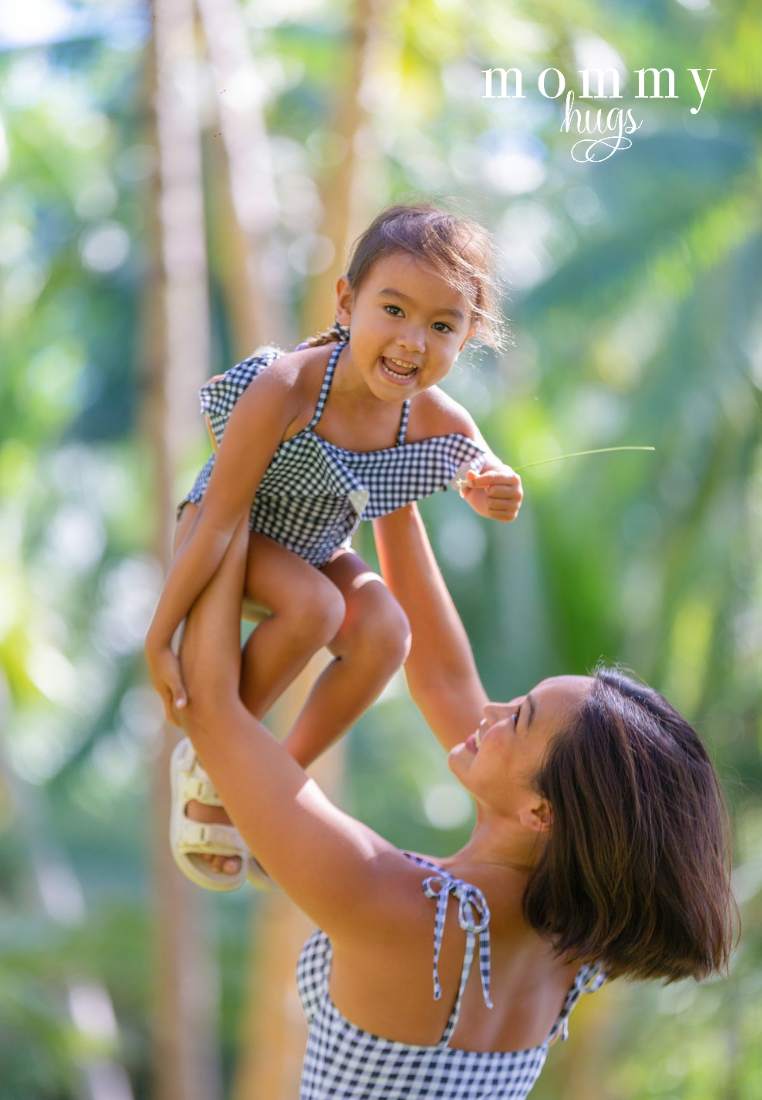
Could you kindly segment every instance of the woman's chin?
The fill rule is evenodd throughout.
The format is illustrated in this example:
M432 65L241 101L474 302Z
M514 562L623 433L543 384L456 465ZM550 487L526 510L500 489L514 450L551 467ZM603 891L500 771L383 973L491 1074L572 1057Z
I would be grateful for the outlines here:
M461 742L453 747L449 752L447 760L449 769L462 784L462 777L474 755L468 749L465 742Z

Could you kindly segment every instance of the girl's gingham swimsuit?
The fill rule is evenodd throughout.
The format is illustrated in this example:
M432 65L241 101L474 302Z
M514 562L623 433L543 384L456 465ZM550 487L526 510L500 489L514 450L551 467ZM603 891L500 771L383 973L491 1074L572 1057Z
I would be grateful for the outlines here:
M421 857L406 853L412 861L433 872L421 883L425 896L436 899L433 979L435 1000L441 996L438 973L438 961L450 894L459 900L458 921L466 936L465 955L457 997L441 1039L436 1046L421 1046L388 1040L365 1031L348 1021L334 1006L328 990L333 945L322 930L315 931L302 949L297 968L297 987L309 1026L309 1032L299 1100L506 1100L525 1100L544 1065L549 1045L557 1037L566 1040L568 1016L582 994L598 989L605 978L599 966L582 965L546 1041L539 1046L516 1052L477 1052L451 1048L448 1044L455 1029L478 938L480 974L485 1005L492 1007L489 997L490 969L489 910L482 891Z
M323 413L343 342L338 343L330 357L314 414L308 426L278 446L258 488L249 517L249 528L271 537L312 565L323 566L338 547L347 545L361 518L374 519L444 488L467 468L480 470L485 458L484 448L464 435L454 433L406 444L410 400L404 401L396 446L371 452L354 452L334 445L314 432ZM278 348L264 347L200 390L201 404L217 441L221 440L232 409L253 378L283 353ZM188 501L200 503L209 480L215 459L214 453L202 468L180 509Z

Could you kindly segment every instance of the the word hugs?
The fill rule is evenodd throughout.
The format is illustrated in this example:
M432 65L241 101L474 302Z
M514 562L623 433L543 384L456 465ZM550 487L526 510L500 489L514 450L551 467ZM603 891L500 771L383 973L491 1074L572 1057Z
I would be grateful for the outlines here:
M620 149L630 148L632 143L627 135L636 132L642 124L633 117L632 108L624 110L620 107L581 110L579 104L575 107L575 92L569 89L566 96L564 117L561 126L561 131L592 135L580 139L572 146L571 155L577 161L599 162L607 159ZM579 70L583 88L576 99L621 99L619 72L616 68ZM486 87L482 98L525 99L521 69L492 68L482 71L486 79ZM671 69L644 68L634 71L638 78L638 99L680 98L675 91L675 72ZM546 99L558 99L566 90L566 76L559 70L550 66L539 74L537 82L538 90ZM700 112L714 69L707 69L706 83L702 82L701 69L689 69L699 96L698 106L691 107L691 113L695 115ZM652 77L650 94L646 91L646 73ZM596 94L591 93L591 81L594 76L597 82ZM513 79L513 92L508 92L509 74ZM608 79L610 92L604 91ZM662 88L666 86L666 94L662 94Z

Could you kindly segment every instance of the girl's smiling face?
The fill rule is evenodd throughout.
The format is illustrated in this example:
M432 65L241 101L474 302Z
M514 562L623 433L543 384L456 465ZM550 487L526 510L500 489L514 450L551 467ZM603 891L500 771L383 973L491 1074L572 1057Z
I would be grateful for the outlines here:
M373 394L383 401L401 401L436 384L446 376L459 352L473 331L471 307L464 294L451 286L431 268L420 263L409 253L396 252L377 261L360 287L353 291L344 275L340 278L337 288L337 317L340 323L351 327L350 346L351 362Z
M580 676L560 676L541 681L528 693L504 704L490 703L484 708L484 716L474 734L451 750L448 762L453 773L480 805L496 813L531 823L533 808L539 799L532 784L552 738L563 731L576 710L582 705L592 687L592 678Z

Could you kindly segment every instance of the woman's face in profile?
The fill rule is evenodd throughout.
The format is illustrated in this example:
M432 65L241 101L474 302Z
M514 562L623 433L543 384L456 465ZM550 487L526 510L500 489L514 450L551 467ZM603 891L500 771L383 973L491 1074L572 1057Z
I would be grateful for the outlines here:
M515 817L529 800L537 798L532 782L542 763L549 741L564 729L585 701L592 687L593 678L580 676L560 676L543 680L525 695L519 696L506 703L488 703L477 731L450 751L448 762L452 772L477 801L498 814Z

